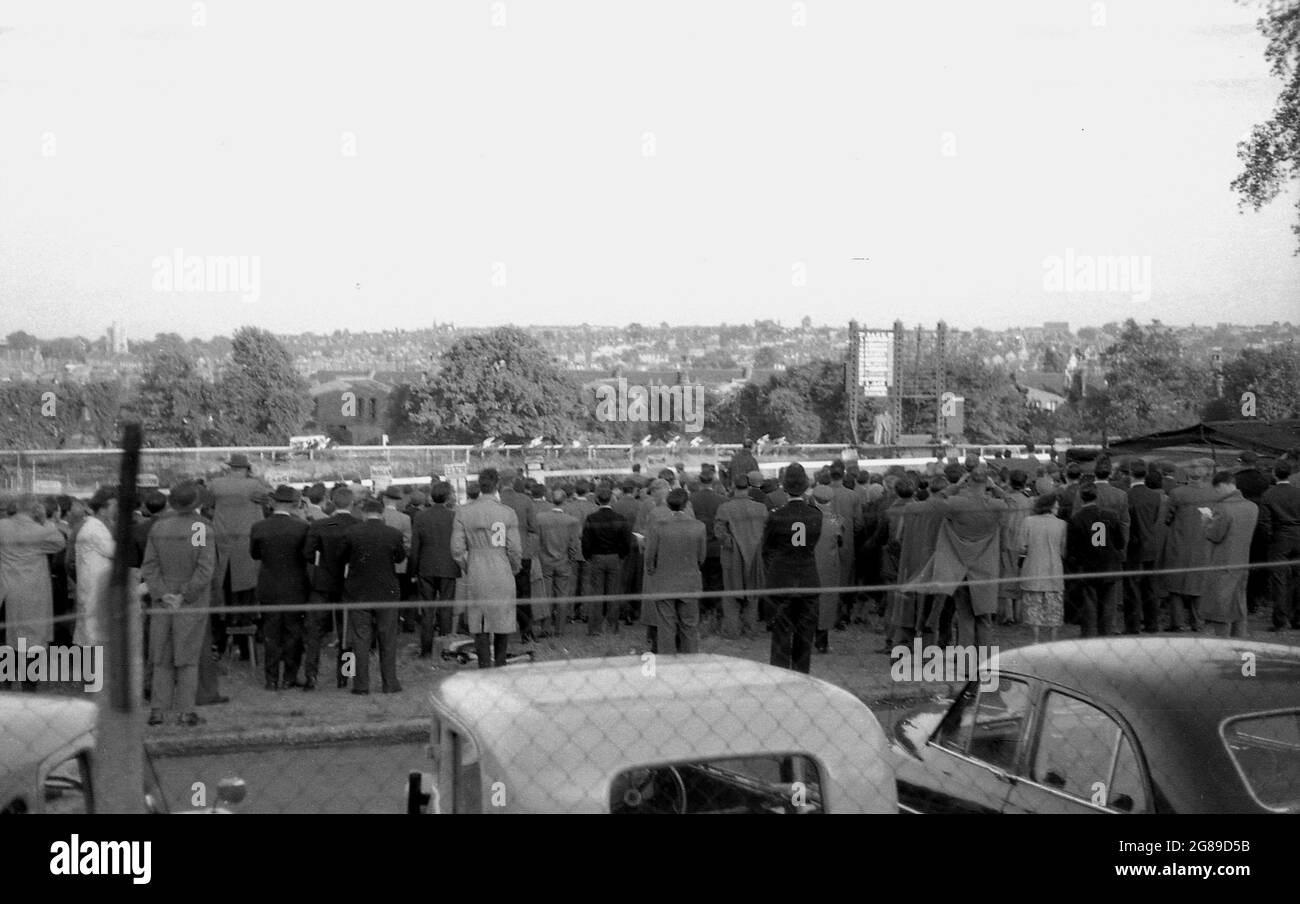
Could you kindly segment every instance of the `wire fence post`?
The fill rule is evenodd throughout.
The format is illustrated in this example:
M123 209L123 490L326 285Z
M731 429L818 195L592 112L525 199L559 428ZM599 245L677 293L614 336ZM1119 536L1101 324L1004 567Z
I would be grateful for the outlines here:
M119 511L115 532L117 548L106 604L108 611L104 686L100 704L93 781L96 809L101 812L138 813L144 810L143 725L139 716L141 689L141 616L129 587L128 551L131 542L132 513L136 507L136 487L141 445L140 425L132 423L125 426L119 484Z

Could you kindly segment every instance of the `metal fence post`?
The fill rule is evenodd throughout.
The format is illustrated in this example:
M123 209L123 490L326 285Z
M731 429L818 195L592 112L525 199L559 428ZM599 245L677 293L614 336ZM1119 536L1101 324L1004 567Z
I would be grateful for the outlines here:
M129 572L127 555L130 545L141 444L141 430L138 423L125 426L119 485L119 513L115 533L117 548L106 605L108 610L104 686L100 702L96 750L92 777L96 810L101 812L138 813L144 810L143 725L139 716L141 653L140 613L128 586Z

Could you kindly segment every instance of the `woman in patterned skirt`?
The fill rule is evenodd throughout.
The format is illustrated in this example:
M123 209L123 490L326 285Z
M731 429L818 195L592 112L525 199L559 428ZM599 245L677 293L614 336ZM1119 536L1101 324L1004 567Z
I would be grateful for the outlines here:
M1049 628L1049 640L1055 640L1058 628L1063 624L1064 600L1063 561L1066 549L1066 522L1056 517L1060 502L1054 493L1034 498L1033 514L1024 520L1019 532L1019 556L1024 560L1020 571L1024 622L1032 627L1035 643L1039 642L1039 628Z

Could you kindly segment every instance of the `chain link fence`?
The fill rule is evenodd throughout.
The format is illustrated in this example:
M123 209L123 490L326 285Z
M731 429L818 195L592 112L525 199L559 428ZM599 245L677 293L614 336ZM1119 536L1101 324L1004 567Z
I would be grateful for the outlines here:
M535 555L512 600L466 601L463 582L402 579L402 600L359 603L328 592L299 605L213 605L208 587L148 597L141 593L130 517L117 519L116 552L91 568L75 555L63 586L48 568L73 541L15 502L12 518L0 519L0 576L7 582L0 618L0 811L467 812L771 813L858 812L1294 812L1300 804L1300 622L1296 560L1064 573L1056 644L1028 624L1021 576L1004 561L955 576L896 563L883 583L824 580L821 587L763 587L761 582L647 594L641 546L617 564L616 592L594 592L594 561L544 569ZM1268 575L1284 604L1270 611L1267 599L1235 627L1209 622L1182 581L1241 571ZM495 608L515 630L493 636L469 631L473 608ZM78 581L100 587L101 620L72 605ZM122 499L134 501L139 460L128 449L121 461ZM49 608L24 606L43 572L51 584ZM885 521L882 555L898 557L899 551Z
M725 637L708 594L681 594L674 605L697 600L705 624L698 654L657 653L635 610L655 600L627 595L526 602L536 625L543 608L574 612L530 643L508 638L505 667L479 668L484 645L455 625L422 656L421 623L464 606L453 600L250 607L239 615L260 624L246 633L225 608L206 612L231 621L225 652L206 650L224 701L190 708L205 721L187 726L176 712L149 726L157 691L145 677L131 706L113 716L111 653L88 650L80 663L55 651L0 698L0 769L5 812L102 810L124 775L137 775L134 807L173 812L221 807L241 812L924 812L1088 812L1293 811L1300 800L1300 650L1294 646L1198 636L1107 637L1036 645L1014 628L999 629L993 645L974 645L958 634L940 645L922 637L885 655L867 623L830 633L830 652L812 655L811 675L769 666L774 631L795 634L814 598L772 588L754 593L754 602L768 601L754 637ZM313 691L300 687L308 666L296 641L313 618L323 634ZM592 614L610 603L627 604L626 621L591 634ZM142 620L151 635L175 612L149 607ZM351 693L368 671L372 694ZM279 685L270 685L268 646Z

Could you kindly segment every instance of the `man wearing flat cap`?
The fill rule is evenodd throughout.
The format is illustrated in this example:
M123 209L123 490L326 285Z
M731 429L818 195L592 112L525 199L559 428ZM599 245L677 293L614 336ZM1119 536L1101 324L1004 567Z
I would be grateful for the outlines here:
M310 590L305 552L309 528L308 523L295 516L300 506L300 493L292 487L280 484L272 494L273 515L251 526L249 551L252 559L261 563L256 591L258 602L264 605L306 605ZM268 691L299 686L296 677L303 650L303 626L305 615L302 611L270 611L262 615L262 630L265 649L265 686ZM303 689L314 690L315 681L308 681ZM282 663L284 668L283 677L279 671Z
M781 486L790 497L789 502L772 512L765 526L762 545L766 587L787 589L816 588L822 586L818 574L815 551L822 532L823 516L820 510L803 499L809 484L803 465L793 462L785 470ZM810 672L818 615L818 594L791 594L772 595L771 640L770 664L806 673Z

